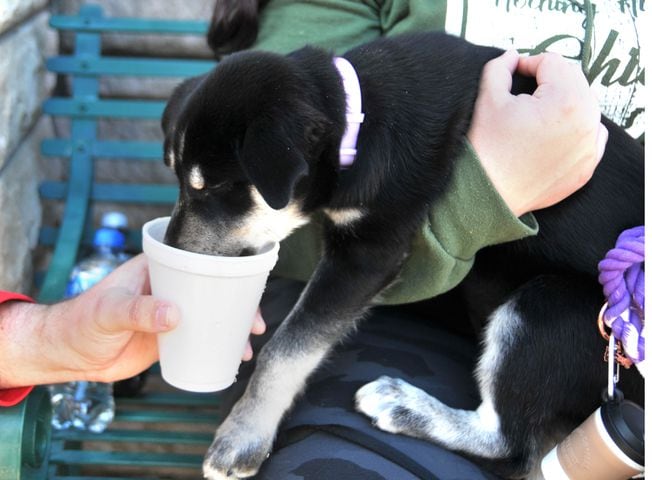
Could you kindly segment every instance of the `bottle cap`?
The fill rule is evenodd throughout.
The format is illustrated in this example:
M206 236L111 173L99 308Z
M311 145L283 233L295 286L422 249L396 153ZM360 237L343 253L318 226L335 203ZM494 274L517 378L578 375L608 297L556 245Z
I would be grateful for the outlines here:
M105 227L119 229L123 229L127 227L128 223L127 217L124 213L116 211L111 211L103 214L101 221L101 227Z
M106 227L96 230L93 241L93 245L97 247L103 246L107 246L116 249L120 249L124 247L125 243L125 238L123 234L119 231L115 229Z

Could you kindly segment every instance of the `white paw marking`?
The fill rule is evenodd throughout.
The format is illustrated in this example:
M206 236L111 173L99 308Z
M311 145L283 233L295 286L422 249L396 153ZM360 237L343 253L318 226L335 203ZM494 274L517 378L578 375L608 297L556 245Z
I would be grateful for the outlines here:
M255 475L263 462L268 457L272 446L273 436L262 435L257 428L247 422L242 422L237 419L233 422L229 416L218 430L216 436L207 453L203 465L204 478L211 480L219 480L248 478Z
M374 424L379 428L390 433L398 433L404 431L399 422L399 413L396 409L419 411L416 407L425 394L423 391L400 379L383 376L374 381L367 384L360 388L355 395L356 409L371 418Z

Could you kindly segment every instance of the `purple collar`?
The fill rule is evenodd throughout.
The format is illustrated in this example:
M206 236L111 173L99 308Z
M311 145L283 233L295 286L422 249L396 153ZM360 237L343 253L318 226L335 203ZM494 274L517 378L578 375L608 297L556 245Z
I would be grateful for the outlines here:
M357 75L353 66L345 59L341 57L335 57L333 60L334 64L341 76L346 97L346 112L347 126L340 145L340 168L347 168L353 164L357 151L356 147L359 130L364 118L362 111L362 101L360 85Z

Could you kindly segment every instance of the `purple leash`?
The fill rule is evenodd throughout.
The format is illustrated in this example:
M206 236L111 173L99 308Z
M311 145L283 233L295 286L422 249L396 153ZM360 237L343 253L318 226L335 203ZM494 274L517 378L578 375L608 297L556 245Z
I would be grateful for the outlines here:
M606 326L610 328L616 340L621 342L625 354L635 365L645 360L644 305L645 288L644 283L644 226L639 226L625 231L618 237L615 248L608 251L605 257L598 265L600 273L599 278L607 303L603 318Z

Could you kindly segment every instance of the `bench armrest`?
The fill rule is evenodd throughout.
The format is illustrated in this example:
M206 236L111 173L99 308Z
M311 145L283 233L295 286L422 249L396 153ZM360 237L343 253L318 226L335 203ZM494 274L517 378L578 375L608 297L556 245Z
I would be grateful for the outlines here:
M45 479L47 475L48 459L49 455L51 434L51 417L52 413L49 395L46 387L40 387L33 390L31 394L22 402L16 406L5 408L0 408L0 446L0 480L20 480Z

